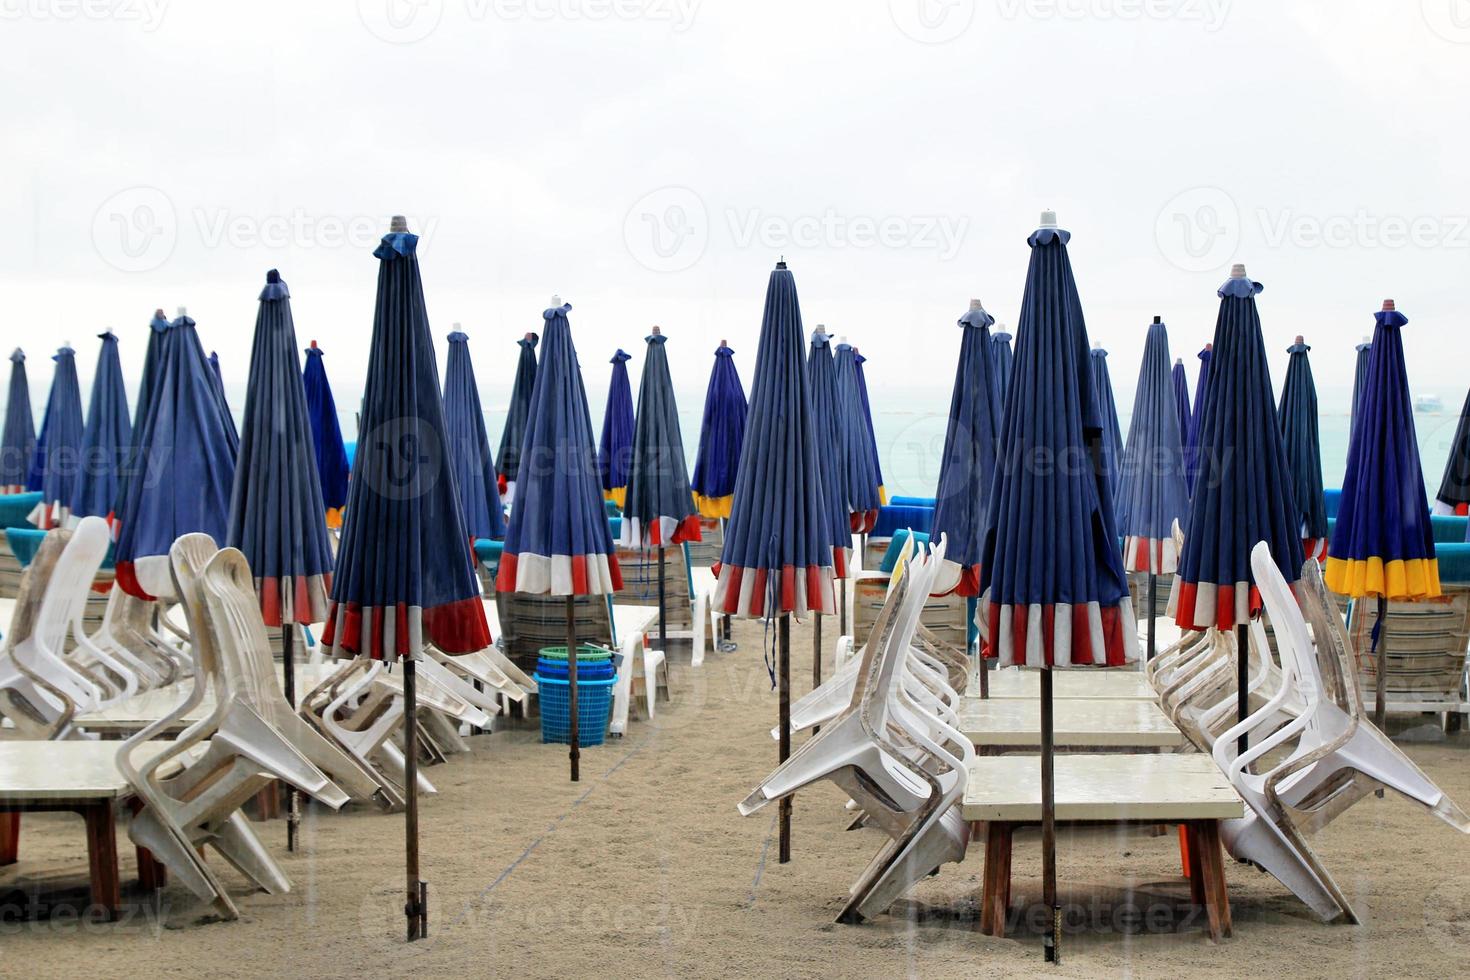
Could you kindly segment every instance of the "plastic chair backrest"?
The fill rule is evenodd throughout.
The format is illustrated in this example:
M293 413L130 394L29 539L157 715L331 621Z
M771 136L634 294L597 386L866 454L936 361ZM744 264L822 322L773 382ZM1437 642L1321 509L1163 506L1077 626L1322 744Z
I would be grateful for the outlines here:
M110 545L110 532L106 521L96 516L83 519L71 533L70 540L53 568L38 611L35 628L44 647L54 654L61 655L67 632L75 621L79 623L87 602L91 586Z
M223 681L221 660L205 620L200 582L205 566L218 550L218 546L210 535L203 533L190 533L177 538L169 550L170 568L191 635L196 667L202 681L214 684L217 690L221 690Z

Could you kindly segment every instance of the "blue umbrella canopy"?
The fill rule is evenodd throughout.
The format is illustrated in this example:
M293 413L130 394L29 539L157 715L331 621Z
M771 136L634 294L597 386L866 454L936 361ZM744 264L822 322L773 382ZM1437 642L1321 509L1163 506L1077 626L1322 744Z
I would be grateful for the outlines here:
M1433 509L1437 513L1463 515L1470 511L1470 395L1467 395L1457 426Z
M587 399L567 316L571 306L553 298L553 306L544 312L543 347L516 484L517 488L497 576L497 590L561 596L578 595L603 595L618 591L623 584L598 483L598 470Z
M1187 377L1182 358L1177 358L1172 371L1172 379L1176 402L1177 413L1179 418L1179 430L1181 437L1181 447L1187 437L1192 416L1191 404L1189 395Z
M1442 593L1405 367L1401 329L1408 321L1391 300L1385 300L1376 320L1366 383L1361 393L1361 413L1351 441L1338 516L1332 535L1324 578L1332 591L1355 598L1374 596L1392 600L1429 598Z
M12 365L9 383L3 441L0 445L0 491L7 493L20 493L28 490L29 474L36 448L36 436L23 350L16 348L10 356Z
M612 370L597 458L604 498L613 502L621 509L624 504L631 460L635 421L633 404L626 363L631 357L619 348L610 360Z
M504 493L518 472L521 448L525 437L534 390L537 368L535 349L539 339L537 334L528 331L518 342L519 353L507 415L496 460L496 466Z
M803 353L805 345L796 284L784 261L779 262L769 277L748 415L732 509L717 575L714 607L723 613L746 618L813 612L829 615L835 612L832 547L827 540L817 457L829 449L829 440L818 441Z
M999 401L1000 408L1003 413L1009 389L1013 367L1012 335L1003 328L991 335L992 351L991 355L992 369L994 379L993 386Z
M1308 356L1309 347L1299 334L1288 349L1289 361L1278 412L1288 465L1293 498L1300 517L1300 527L1305 557L1320 560L1326 557L1328 520L1323 484L1317 395Z
M1191 494L1193 493L1201 465L1199 448L1205 402L1208 394L1213 356L1213 344L1206 344L1204 348L1198 355L1200 366L1196 384L1193 410L1188 431L1185 435L1186 475Z
M874 442L870 435L862 397L862 381L856 360L857 352L849 343L839 343L835 355L837 411L834 427L838 457L837 464L842 471L841 480L852 533L868 533L875 524L883 496L882 478L878 471Z
M701 540L701 530L690 487L675 396L665 349L666 339L656 325L646 339L647 349L641 380L621 532L621 544L626 547L657 547Z
M835 453L825 452L817 455L817 483L819 487L825 541L832 545L834 574L839 578L846 578L852 539L849 515L846 506L845 471ZM836 368L831 345L831 338L819 324L812 333L806 364L812 416L818 428L831 434L834 442L840 442L834 431L844 421L837 402Z
M447 447L468 534L475 539L498 539L504 537L506 528L494 462L490 449L466 334L457 329L450 334L444 388L444 414L447 433Z
M306 351L307 359L303 374L303 385L313 438L315 460L328 527L341 527L342 511L348 496L350 469L332 392L323 362L324 355L314 339Z
M1101 468L1100 445L1103 429L1092 384L1087 331L1067 249L1071 233L1057 228L1050 212L1027 241L1031 251L1021 310L1009 407L1000 432L996 471L981 562L981 582L990 650L1003 666L1117 666L1139 658L1138 636L1116 533L1114 506ZM1053 460L1053 465L1039 466L1037 460Z
M162 334L151 389L152 404L138 407L141 421L134 436L136 455L118 516L116 583L130 594L147 600L172 591L167 562L168 549L179 536L193 532L207 533L217 541L227 540L230 501L235 469L235 455L230 451L210 366L198 338L194 320L182 311Z
M1364 337L1362 342L1355 347L1356 355L1354 381L1351 410L1349 441L1351 445L1352 434L1355 429L1360 412L1362 393L1366 389L1371 350L1371 341L1369 337Z
M1175 381L1183 376L1182 364L1176 364L1171 381L1169 344L1166 325L1157 319L1148 329L1125 450L1121 461L1117 507L1119 532L1123 537L1124 568L1156 575L1173 574L1179 560L1172 534L1173 525L1186 519L1189 501L1184 469L1179 393Z
M153 391L160 368L163 347L170 324L162 309L156 309L149 323L149 331L145 351L144 365L141 376L134 421L134 435L140 434L145 420L144 415L148 408L154 404Z
M706 393L698 448L691 486L697 510L705 518L726 518L730 516L737 470L746 424L747 402L733 358L733 350L722 341L717 350Z
M132 434L129 410L119 354L117 337L109 330L98 335L101 342L82 439L82 466L73 493L71 508L73 517L99 516L112 521L120 498L120 470L126 461Z
M52 384L37 446L37 453L42 475L42 498L31 515L31 522L42 529L60 526L67 520L81 469L81 450L84 425L74 351L70 346L62 346L53 357L55 366Z
M960 348L940 468L931 536L933 540L947 538L946 565L956 566L941 579L958 581L954 591L965 597L979 596L983 538L988 524L988 508L1001 416L994 361L996 348L988 329L995 321L976 299L957 323L961 330Z
M1098 411L1103 427L1102 450L1103 469L1108 482L1110 497L1116 502L1118 498L1118 477L1124 446L1117 415L1116 405L1107 364L1107 352L1099 345L1095 345L1090 353L1090 364L1094 397L1098 400Z
M886 490L881 468L881 463L876 442L876 438L864 368L867 358L854 347L853 357L856 382L860 397L864 422L873 470L877 480L878 495L880 504L887 504Z
M1170 599L1170 611L1183 629L1230 629L1247 623L1261 608L1251 569L1250 555L1257 542L1265 542L1288 584L1298 580L1303 562L1300 518L1291 483L1255 297L1264 287L1248 278L1242 265L1235 265L1230 278L1218 291L1220 301L1198 444L1199 467L1179 570Z
M288 286L272 268L260 296L249 370L243 424L230 509L228 544L244 553L253 574L264 622L269 626L323 622L327 617L333 558L321 501L322 496L297 347Z
M240 439L238 430L225 393L219 359L217 353L210 351L209 359L216 396L219 402L221 416L225 423L226 433L232 452L238 453Z
M374 318L358 442L322 641L339 656L345 653L379 659L418 658L425 643L451 654L482 650L491 643L471 546L461 515L447 453L441 391L416 250L418 237L396 216L373 256L380 261Z

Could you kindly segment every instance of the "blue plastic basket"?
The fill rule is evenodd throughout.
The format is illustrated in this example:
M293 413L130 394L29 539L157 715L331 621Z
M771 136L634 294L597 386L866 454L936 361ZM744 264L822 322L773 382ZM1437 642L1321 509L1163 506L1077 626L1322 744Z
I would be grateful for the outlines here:
M598 680L603 680L615 677L615 670L611 662L593 663L583 663L579 657L578 670L579 683ZM568 676L568 667L565 661L548 661L543 659L538 662L535 673L552 680L566 680Z
M584 746L599 745L605 741L612 700L612 690L617 677L595 680L583 680L579 669L578 695L579 743ZM546 677L538 671L535 676L538 685L542 736L542 743L570 743L569 683L565 678Z

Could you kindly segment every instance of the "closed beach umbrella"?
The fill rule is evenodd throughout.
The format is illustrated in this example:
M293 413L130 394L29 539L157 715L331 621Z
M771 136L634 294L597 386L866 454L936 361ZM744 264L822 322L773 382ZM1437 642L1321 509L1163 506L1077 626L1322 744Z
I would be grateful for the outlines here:
M1309 347L1299 334L1288 351L1290 356L1278 411L1280 426L1285 447L1293 496L1300 519L1300 529L1305 557L1322 561L1327 555L1328 520L1323 484L1317 394L1308 357Z
M63 345L53 357L55 364L53 380L38 442L38 455L42 476L42 498L30 515L31 524L43 529L58 527L67 522L81 467L81 451L84 425L74 349Z
M120 496L120 470L126 460L133 434L119 354L117 337L109 330L98 335L101 343L82 440L82 467L74 489L71 506L72 516L78 519L89 516L102 517L113 523Z
M818 440L804 355L805 341L794 277L782 260L769 276L744 441L730 519L718 568L714 607L722 613L743 618L778 619L778 751L781 762L790 755L790 616L812 612L831 615L834 611L832 548L826 534L818 462L819 454L831 451L830 439ZM778 860L790 861L790 798L780 802Z
M211 369L197 335L195 322L182 308L161 337L158 360L151 387L151 404L137 409L142 423L135 430L136 457L118 517L116 581L128 594L147 599L172 593L167 554L177 537L192 532L206 533L219 542L226 541L236 456L230 451Z
M835 360L836 373L837 417L833 426L839 467L843 468L842 482L852 533L866 535L875 525L883 493L873 442L868 429L867 412L863 405L861 381L855 348L844 342L837 345Z
M1067 249L1070 233L1058 228L1054 212L1044 212L1039 228L1027 239L1031 250L1017 333L1018 339L1010 399L997 450L997 467L981 561L981 584L989 647L1002 666L1041 667L1041 775L1044 903L1052 913L1044 940L1046 960L1059 959L1061 909L1057 904L1053 772L1052 666L1117 666L1138 659L1136 627L1117 538L1114 506L1102 468L1102 427L1092 383L1087 332ZM1038 459L1053 460L1052 465L1036 466Z
M219 359L216 352L210 351L209 359L216 395L219 401L220 413L225 423L227 437L231 447L231 451L238 454L239 444L239 433L225 393Z
M519 351L511 395L496 461L496 466L506 504L512 503L514 481L519 469L520 454L527 427L537 373L537 363L535 351L539 338L534 332L528 332L517 342Z
M981 550L988 523L988 508L1001 416L993 358L996 349L988 328L994 321L978 300L972 300L970 308L957 322L961 330L959 352L940 467L931 535L933 540L947 539L945 564L956 566L940 578L957 582L954 592L967 597L977 597L980 591Z
M135 474L145 466L146 462L138 458L138 444L147 420L147 415L155 404L153 393L160 367L170 324L162 309L156 309L149 323L143 368L140 379L137 399L134 403L131 439L120 476L120 482L117 513L121 513Z
M857 386L860 397L872 464L877 483L878 495L880 504L887 504L886 489L881 468L881 463L876 442L876 437L865 374L865 365L867 358L854 347L853 354Z
M380 261L367 376L362 403L361 426L322 642L336 654L404 662L407 916L409 942L424 936L427 924L426 886L419 878L417 763L416 663L426 643L452 654L483 650L491 641L468 535L464 528L444 447L446 438L438 373L416 252L418 237L408 231L405 219L396 215L373 256Z
M319 481L287 284L273 268L260 295L249 369L242 436L238 450L229 519L228 546L240 549L250 565L265 625L281 628L285 698L296 705L294 626L326 621L333 564ZM288 850L295 850L298 820L296 791L288 789Z
M598 471L587 399L567 316L572 307L554 296L551 307L544 311L543 347L516 484L517 488L497 575L498 591L566 597L571 780L580 780L580 758L576 672L575 596L606 596L623 588L598 481Z
M1118 475L1124 448L1107 361L1107 352L1098 343L1090 353L1090 363L1094 396L1098 402L1098 412L1103 427L1102 454L1105 475L1108 481L1110 496L1116 502L1118 498Z
M1365 336L1360 344L1355 347L1356 354L1354 380L1350 421L1350 431L1349 440L1351 445L1352 434L1355 429L1360 410L1362 393L1366 387L1371 350L1371 337Z
M729 518L737 470L746 424L747 402L733 358L733 350L722 341L716 352L705 398L698 449L691 483L696 509L705 518Z
M1120 469L1117 508L1119 532L1122 536L1125 570L1148 573L1148 657L1156 652L1155 621L1157 576L1176 572L1178 561L1172 530L1175 522L1183 523L1187 515L1189 498L1185 479L1178 390L1170 375L1170 353L1166 325L1156 316L1147 333L1128 435ZM1175 378L1182 378L1182 364L1174 367Z
M1373 631L1373 647L1377 654L1375 723L1382 729L1386 710L1386 644L1382 635L1389 600L1417 600L1439 596L1442 592L1405 367L1401 329L1409 320L1387 299L1376 319L1367 377L1361 393L1360 413L1351 441L1340 506L1329 549L1324 579L1332 591L1355 599L1377 597L1379 620Z
M303 374L303 384L308 414L313 436L315 462L322 493L322 502L328 527L337 528L341 526L343 508L347 500L350 470L333 395L323 363L323 353L314 339L306 351L307 359Z
M817 459L817 476L825 537L832 547L834 578L846 578L851 552L852 533L846 505L845 470L833 453L819 453ZM825 430L838 442L834 429L846 420L838 407L836 368L830 337L820 323L812 332L806 362L812 416L819 432ZM822 667L822 612L817 612L814 619L813 642L813 688L820 687ZM839 604L839 628L846 633L846 596L844 588Z
M23 350L16 348L10 356L12 365L8 390L6 415L3 433L3 443L0 447L0 490L6 493L27 492L30 470L36 447L36 436Z
M1179 418L1179 430L1181 437L1181 446L1187 437L1192 414L1186 372L1182 358L1176 358L1172 372L1172 379L1175 395L1177 411Z
M597 459L604 497L621 509L625 501L629 467L631 463L635 418L630 386L626 365L631 356L619 348L610 361L612 369Z
M505 536L505 520L494 466L466 334L456 328L449 336L444 389L444 414L447 433L447 447L468 534L473 539L499 539Z
M992 369L995 381L994 386L1003 413L1009 390L1013 366L1012 335L1002 328L991 335L992 351Z
M1467 395L1456 429L1439 489L1432 507L1435 513L1463 515L1470 511L1470 395Z
M1195 492L1195 486L1201 466L1200 445L1204 408L1209 388L1213 355L1213 344L1206 344L1198 356L1200 364L1189 428L1185 436L1186 476L1191 495Z

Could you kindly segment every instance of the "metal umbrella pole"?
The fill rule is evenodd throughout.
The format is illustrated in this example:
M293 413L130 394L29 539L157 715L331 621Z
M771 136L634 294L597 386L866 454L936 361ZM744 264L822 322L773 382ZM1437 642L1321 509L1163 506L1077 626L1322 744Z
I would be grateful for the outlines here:
M779 762L784 763L791 755L790 678L790 655L791 651L790 628L790 613L783 613L779 619L778 634L778 686ZM782 865L791 861L791 827L793 806L791 794L780 799L778 810L779 832L778 860Z
M407 940L411 942L428 937L428 916L427 885L420 876L418 788L418 744L416 674L415 659L405 659L403 681L405 704L405 788L406 874L407 882L405 912L407 923Z
M294 624L282 624L281 629L283 656L283 664L284 696L294 712L296 705L294 650ZM299 809L299 799L295 787L288 784L286 788L287 800L287 840L288 852L296 852L298 843L300 818Z
M577 660L577 640L575 624L575 597L569 594L566 598L569 727L569 750L570 780L577 783L580 778L579 714L578 703ZM631 664L624 664L624 669L631 669Z

